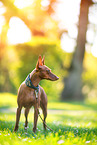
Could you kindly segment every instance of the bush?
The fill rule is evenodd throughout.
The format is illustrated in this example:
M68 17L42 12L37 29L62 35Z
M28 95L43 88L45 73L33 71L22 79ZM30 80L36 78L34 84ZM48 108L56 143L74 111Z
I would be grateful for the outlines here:
M60 47L60 42L59 40L55 41L51 41L46 38L32 38L34 39L30 42L24 44L20 44L15 46L11 46L7 48L6 55L6 64L8 65L4 65L4 63L3 64L2 74L1 74L4 79L9 78L7 82L5 80L1 85L3 89L3 84L7 83L7 88L6 85L3 91L6 91L16 93L19 86L25 79L28 74L36 67L37 59L38 61L38 57L41 53L42 56L45 55L45 64L49 67L51 68L52 72L59 76L60 80L61 81L55 82L46 81L44 80L40 82L40 86L41 84L45 90L47 94L51 98L58 98L60 90L61 87L60 87L63 74L63 69L62 67L63 63L63 59L64 59L66 55ZM3 73L4 75L4 70L6 68L7 70L7 72L4 77ZM5 59L4 57L3 62L4 62L4 58ZM2 92L2 89L1 90Z

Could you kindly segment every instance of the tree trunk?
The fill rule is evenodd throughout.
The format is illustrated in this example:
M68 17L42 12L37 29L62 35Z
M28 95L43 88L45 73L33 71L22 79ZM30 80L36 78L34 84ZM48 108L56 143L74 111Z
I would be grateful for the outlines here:
M73 58L70 69L70 71L69 75L67 79L64 79L64 84L65 84L61 97L62 100L83 100L83 96L81 91L82 89L82 79L81 77L83 69L83 62L85 50L86 35L88 20L88 12L90 4L91 4L89 0L81 0L80 9L79 23L78 30L77 44L75 52Z

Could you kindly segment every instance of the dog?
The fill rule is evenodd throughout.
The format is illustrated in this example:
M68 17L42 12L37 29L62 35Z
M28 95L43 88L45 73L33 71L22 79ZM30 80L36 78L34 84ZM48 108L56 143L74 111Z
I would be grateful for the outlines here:
M20 85L18 92L17 102L18 106L16 114L16 122L14 130L16 132L18 130L20 117L22 108L23 106L25 109L25 113L24 111L25 117L25 129L27 129L28 123L28 114L31 107L34 106L34 121L33 132L36 132L37 126L38 115L38 111L39 107L41 107L43 114L44 118L43 121L43 126L46 131L46 125L45 125L47 114L47 96L44 90L39 84L39 82L43 79L54 81L58 80L60 78L56 76L56 75L52 73L50 68L47 67L44 63L44 56L42 60L42 58L41 55L40 55L37 62L36 67L27 77L24 82Z

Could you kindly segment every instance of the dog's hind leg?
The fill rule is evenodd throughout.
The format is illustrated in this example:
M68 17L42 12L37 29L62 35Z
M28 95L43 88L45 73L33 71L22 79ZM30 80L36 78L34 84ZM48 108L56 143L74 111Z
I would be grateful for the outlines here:
M36 132L37 126L38 114L38 110L36 106L34 108L34 123L33 132Z
M43 126L46 131L46 124L45 126L47 114L47 105L45 103L45 106L42 106L41 104L41 106L43 113L44 119Z
M25 113L24 111L25 119L25 129L27 129L28 123L28 115L30 108L25 108Z
M46 124L45 126L47 114L47 107L43 110L44 120L45 123L43 123L43 126L46 131Z
M17 109L16 116L16 122L14 130L15 132L16 130L17 132L19 123L21 112L22 107L18 107Z

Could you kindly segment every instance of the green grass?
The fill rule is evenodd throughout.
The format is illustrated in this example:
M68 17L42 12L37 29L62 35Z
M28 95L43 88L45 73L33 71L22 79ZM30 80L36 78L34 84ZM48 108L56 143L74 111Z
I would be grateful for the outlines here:
M11 107L16 107L17 105L17 96L9 93L0 93L0 108L4 108L2 107L6 108Z
M24 119L25 121L23 110L22 112L19 127L18 133L14 133L13 131L15 123L15 112L16 108L15 109L12 107L16 107L16 100L16 96L11 94L1 93L0 96L0 145L28 145L32 144L37 145L56 145L60 144L65 145L96 145L97 143L97 104L91 104L76 102L52 102L48 103L48 111L47 122L48 126L54 130L52 133L50 130L44 131L42 125L40 118L38 120L38 128L36 133L32 133L33 123L33 109L31 109L31 110L28 117L29 121L29 127L26 132L24 129Z

